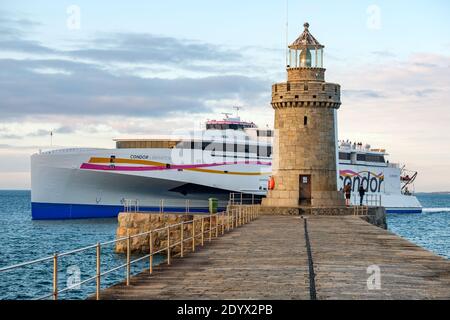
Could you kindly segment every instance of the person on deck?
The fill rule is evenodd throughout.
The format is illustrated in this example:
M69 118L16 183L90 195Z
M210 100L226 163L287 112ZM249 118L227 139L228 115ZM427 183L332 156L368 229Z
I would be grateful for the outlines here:
M345 184L344 190L346 202L346 206L349 206L350 205L351 191L351 183L349 182L346 186Z
M363 202L364 194L365 196L366 191L362 185L361 185L358 190L360 198L360 206L362 206Z

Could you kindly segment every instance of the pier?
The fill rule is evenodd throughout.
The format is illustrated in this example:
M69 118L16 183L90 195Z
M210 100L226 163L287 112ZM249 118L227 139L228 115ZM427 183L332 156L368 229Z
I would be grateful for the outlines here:
M335 216L323 215L261 215L256 213L244 224L229 230L225 224L222 236L213 237L211 242L184 256L152 268L152 273L146 270L124 282L99 292L99 299L450 299L450 262L387 231L371 224L358 215Z

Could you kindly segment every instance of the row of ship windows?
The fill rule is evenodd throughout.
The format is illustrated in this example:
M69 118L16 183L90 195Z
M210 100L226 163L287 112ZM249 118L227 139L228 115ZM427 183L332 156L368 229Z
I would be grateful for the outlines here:
M232 152L237 153L239 152L249 154L256 154L259 156L270 157L272 153L272 146L261 146L245 144L231 144L227 143L207 142L184 141L179 143L176 147L178 149L192 149L216 151L225 152Z
M380 163L385 163L385 159L384 156L380 155L361 154L357 154L356 160L359 161L373 162ZM339 155L339 159L342 160L351 160L351 155L350 153L340 152Z
M175 148L179 149L206 150L224 152L237 152L249 154L249 153L256 154L259 156L263 156L270 157L272 153L272 146L261 146L245 144L235 144L212 142L178 141L118 141L116 145L118 149L152 148L161 148L170 149Z

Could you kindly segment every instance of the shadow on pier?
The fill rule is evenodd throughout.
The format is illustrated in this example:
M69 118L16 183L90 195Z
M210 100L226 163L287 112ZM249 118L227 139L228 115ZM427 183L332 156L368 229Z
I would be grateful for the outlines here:
M181 258L172 259L171 265L163 264L154 268L151 275L148 270L131 278L128 287L125 282L101 291L100 299L327 299L450 299L450 262L356 216L292 216L262 215L256 219L219 237Z

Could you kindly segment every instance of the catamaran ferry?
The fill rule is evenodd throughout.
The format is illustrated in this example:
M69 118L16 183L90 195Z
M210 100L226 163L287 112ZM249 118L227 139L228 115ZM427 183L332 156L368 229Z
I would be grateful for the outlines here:
M115 139L116 149L97 149L79 148L52 150L31 155L32 219L64 219L116 217L130 199L138 199L134 204L140 206L140 210L159 211L164 207L167 212L208 212L208 198L218 198L220 207L225 206L230 193L242 193L259 199L266 194L272 170L272 148L275 134L273 130L258 128L254 123L242 121L239 117L228 117L220 121L207 121L205 130L162 137ZM398 164L388 163L386 150L372 149L369 145L353 144L347 141L338 143L338 181L339 189L351 182L353 192L352 203L359 204L358 190L361 185L367 190L365 204L376 199L376 204L386 207L388 213L420 213L423 208L411 191L417 173L407 171Z

